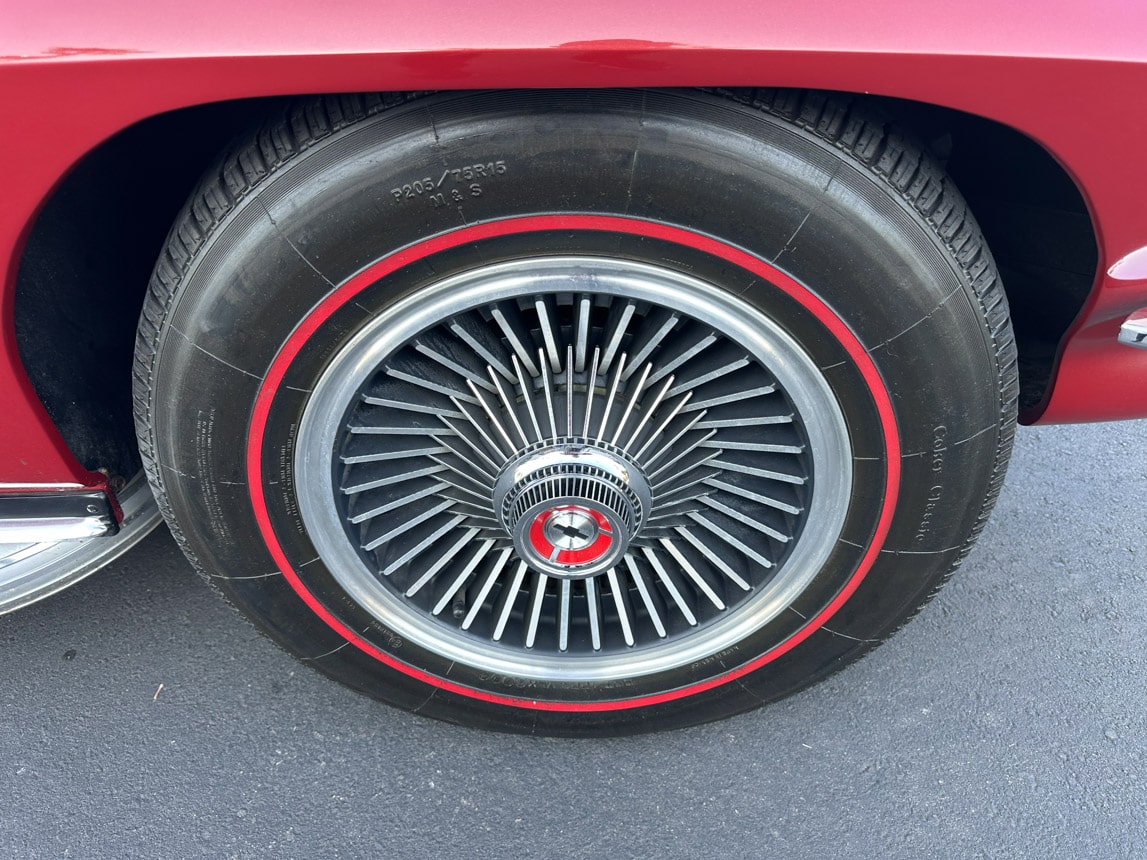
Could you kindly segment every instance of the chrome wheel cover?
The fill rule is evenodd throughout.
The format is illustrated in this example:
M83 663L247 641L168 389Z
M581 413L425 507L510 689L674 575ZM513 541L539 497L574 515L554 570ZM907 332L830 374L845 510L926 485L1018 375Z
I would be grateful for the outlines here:
M852 490L851 449L841 409L816 364L784 330L755 307L707 281L667 268L623 259L565 256L493 264L442 280L375 317L333 357L309 396L296 440L295 479L300 513L320 558L347 595L397 635L437 654L494 675L544 681L607 683L687 666L730 649L787 610L815 578L838 539Z

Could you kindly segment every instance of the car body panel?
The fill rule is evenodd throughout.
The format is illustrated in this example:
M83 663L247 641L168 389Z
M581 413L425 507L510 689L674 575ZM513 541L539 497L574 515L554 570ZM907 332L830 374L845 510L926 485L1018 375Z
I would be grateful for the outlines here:
M15 284L21 249L45 200L71 168L100 143L142 119L180 108L227 100L301 93L542 87L753 86L808 88L868 93L938 104L1005 123L1042 144L1076 180L1092 215L1099 247L1097 283L1060 350L1058 372L1046 403L1028 419L1052 423L1147 416L1147 369L1147 352L1116 343L1121 320L1147 302L1147 273L1142 266L1118 265L1147 245L1147 168L1141 150L1147 135L1147 6L1135 3L1021 2L1002 6L987 0L951 6L886 2L853 6L831 2L739 2L638 4L572 3L551 11L523 1L458 4L435 0L401 8L350 0L324 5L210 0L179 8L133 0L95 4L61 3L49 15L29 0L9 0L0 32L0 94L7 130L0 138L5 204L0 210L2 301L0 396L5 404L5 443L0 454L0 492L71 485L103 487L104 476L82 469L59 437L19 363L13 325Z

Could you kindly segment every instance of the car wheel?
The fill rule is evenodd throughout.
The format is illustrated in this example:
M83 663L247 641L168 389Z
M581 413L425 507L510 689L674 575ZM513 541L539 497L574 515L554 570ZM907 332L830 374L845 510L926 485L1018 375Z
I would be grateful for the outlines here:
M320 98L289 108L221 159L190 200L157 267L138 336L136 394L141 449L162 510L193 563L272 638L329 675L388 702L446 720L506 730L558 734L620 733L676 727L737 713L792 692L838 669L889 635L919 608L967 553L1001 486L1014 428L1017 371L1005 300L989 252L957 192L923 152L860 105L814 93L624 91Z

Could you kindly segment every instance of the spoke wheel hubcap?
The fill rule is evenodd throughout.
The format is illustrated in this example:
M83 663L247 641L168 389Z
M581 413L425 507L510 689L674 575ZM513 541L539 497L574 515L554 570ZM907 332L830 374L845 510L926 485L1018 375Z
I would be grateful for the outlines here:
M608 570L623 557L629 545L642 526L652 503L652 492L640 466L585 439L559 439L519 458L505 468L495 484L493 505L507 534L511 535L519 557L527 561L532 569L558 578L584 578Z
M726 650L786 611L816 576L841 531L851 489L851 452L841 411L815 363L781 327L755 307L692 275L637 261L571 255L493 264L442 280L373 319L335 355L312 391L296 442L296 489L301 515L321 560L351 598L398 634L444 657L502 676L579 682L624 679L681 667Z

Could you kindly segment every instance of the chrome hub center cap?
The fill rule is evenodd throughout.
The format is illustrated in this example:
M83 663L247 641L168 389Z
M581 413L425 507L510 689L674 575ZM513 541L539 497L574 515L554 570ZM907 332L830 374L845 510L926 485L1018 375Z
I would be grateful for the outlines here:
M646 518L651 502L651 491L643 472L619 451L613 451L601 443L579 438L565 438L529 450L506 467L496 481L494 499L500 522L513 541L518 554L536 570L559 578L578 579L593 576L614 566L624 554Z

